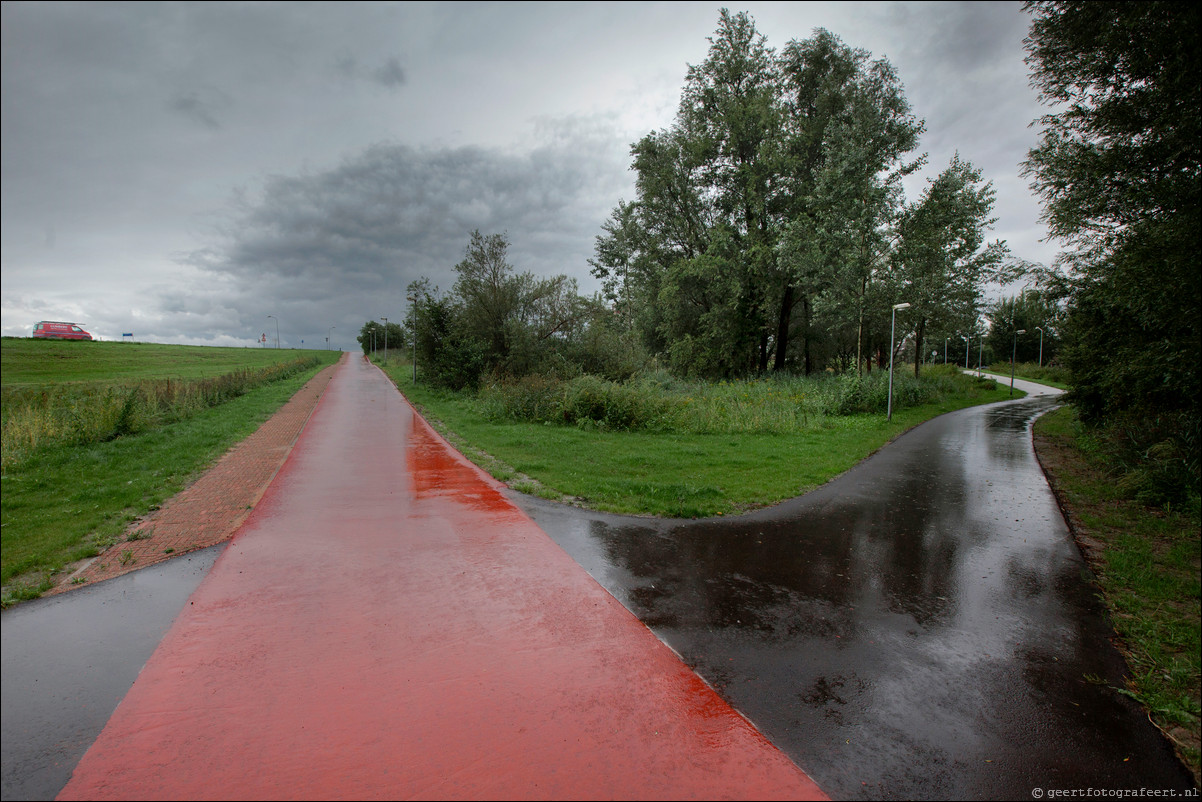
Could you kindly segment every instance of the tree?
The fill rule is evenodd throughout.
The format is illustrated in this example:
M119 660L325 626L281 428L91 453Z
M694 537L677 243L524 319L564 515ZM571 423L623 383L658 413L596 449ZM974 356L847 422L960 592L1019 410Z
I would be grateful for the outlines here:
M503 361L508 355L512 339L511 323L517 311L520 295L519 281L514 274L514 269L507 261L508 238L502 234L483 235L477 229L471 233L464 259L454 267L458 277L452 291L461 303L461 324L465 334L486 344L493 361Z
M991 183L981 183L982 173L956 153L944 171L930 182L920 199L906 210L900 225L901 240L894 257L903 300L912 305L906 317L914 327L916 353L921 355L928 326L943 329L956 328L958 323L976 319L979 308L983 282L994 277L1008 251L1003 241L984 244L984 233L997 219L990 217L995 195ZM915 376L919 375L921 359L915 359Z
M412 303L407 325L416 337L418 361L422 373L431 383L456 389L474 388L483 377L519 376L551 369L563 371L568 353L580 353L583 328L597 316L600 302L580 297L574 280L566 276L538 277L528 272L518 273L508 261L509 239L503 234L484 235L478 230L471 232L463 259L454 267L458 277L451 291L444 298L424 277L411 283L406 292ZM598 364L611 364L602 358Z
M870 61L867 52L849 48L829 32L818 30L812 40L791 42L781 55L769 48L749 16L722 11L706 60L689 69L675 123L668 130L652 132L631 146L638 198L632 203L620 202L598 239L592 269L650 350L666 354L674 369L714 376L786 369L794 360L807 371L814 369L815 309L864 317L874 272L884 269L888 228L898 207L901 177L922 163L902 158L915 147L922 123L912 117L895 73L885 60ZM837 286L852 306L818 301Z
M387 344L389 349L402 349L406 341L404 331L399 323L390 322L386 325L374 320L370 320L365 322L358 335L357 339L365 355L369 355L375 350L383 350L386 342L385 333L387 331Z
M1199 416L1198 348L1202 298L1197 252L1202 221L1199 193L1202 188L1202 90L1199 39L1202 21L1197 5L1174 2L1032 2L1024 6L1033 16L1027 58L1042 99L1057 108L1041 119L1044 134L1023 165L1034 189L1042 195L1050 233L1071 248L1057 265L1068 272L1072 288L1065 325L1063 359L1072 374L1070 396L1084 420L1094 423L1135 415L1145 419L1184 414L1196 434ZM1197 465L1197 437L1192 456Z
M1042 328L1042 363L1047 364L1057 357L1060 340L1059 332L1063 321L1063 308L1051 297L1039 290L1023 291L1017 296L1003 297L989 306L986 315L992 324L987 338L988 346L994 354L1008 356L1016 349L1018 362L1035 362L1040 358L1041 338L1038 329ZM1014 332L1025 329L1026 334L1018 337L1016 342L1012 339Z
M856 332L856 365L861 363L867 314L876 277L885 266L891 246L891 233L902 199L901 179L923 165L925 156L906 161L925 125L912 115L896 73L886 60L869 61L869 52L848 47L834 35L819 28L809 40L789 42L781 59L790 172L787 187L791 201L782 249L786 284L780 309L778 341L785 343L794 300L800 302L805 323L802 336L805 373L811 372L809 319L811 303L854 317ZM787 349L777 348L775 367L783 367Z

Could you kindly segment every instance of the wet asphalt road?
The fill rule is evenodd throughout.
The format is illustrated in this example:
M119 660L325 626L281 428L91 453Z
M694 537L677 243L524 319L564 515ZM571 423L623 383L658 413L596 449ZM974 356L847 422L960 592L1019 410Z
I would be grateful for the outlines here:
M70 778L72 770L96 738L168 628L226 545L221 544L109 580L61 594L26 602L0 615L2 682L2 799L7 800L52 800Z
M589 513L514 494L515 500L573 557L820 784L832 798L1031 798L1034 788L1191 788L1193 781L1140 710L1111 687L1122 687L1123 665L1088 583L1088 575L1031 452L1029 424L1055 401L1038 398L953 413L919 427L828 486L774 508L729 520L664 521ZM48 798L56 794L198 580L195 568L178 561L4 612L4 799ZM53 632L53 643L35 643L35 632Z
M1138 707L1122 695L1124 665L1089 583L1090 577L1032 451L1030 424L1057 402L1046 395L951 413L916 428L838 479L798 499L731 520L669 521L586 513L524 496L517 499L535 521L835 799L1031 799L1035 789L1193 788L1191 777Z

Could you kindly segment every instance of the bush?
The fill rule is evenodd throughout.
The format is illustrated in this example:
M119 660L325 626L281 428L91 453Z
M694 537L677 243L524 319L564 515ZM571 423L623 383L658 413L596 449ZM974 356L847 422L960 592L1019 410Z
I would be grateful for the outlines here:
M693 434L743 433L776 434L792 433L808 429L813 418L886 413L888 397L888 373L878 372L864 376L852 374L807 378L784 375L759 380L728 382L683 381L664 372L649 372L623 384L587 374L566 381L556 377L535 375L491 383L480 391L477 402L488 419L563 424L618 430L677 431ZM954 367L929 369L920 379L894 372L894 410L938 401L961 392L965 384L979 381L960 374Z
M1103 449L1119 475L1117 486L1128 496L1144 504L1152 506L1178 505L1199 494L1202 489L1200 474L1199 447L1202 436L1199 420L1185 413L1138 414L1128 412L1098 431Z
M478 400L485 417L491 420L510 420L541 423L564 423L563 401L564 393L563 382L553 377L534 374L503 382L494 382L481 389Z

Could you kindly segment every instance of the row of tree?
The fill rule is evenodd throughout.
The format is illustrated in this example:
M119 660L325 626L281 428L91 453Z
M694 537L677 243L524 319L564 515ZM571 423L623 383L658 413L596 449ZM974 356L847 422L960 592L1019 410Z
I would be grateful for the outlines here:
M982 310L984 283L1002 278L1009 264L1003 242L985 243L995 192L977 169L957 155L914 202L906 201L901 180L921 167L926 157L914 153L923 124L912 115L895 71L887 61L849 47L824 29L803 41L792 41L779 53L768 47L749 16L723 10L705 62L690 68L674 125L648 134L632 146L637 198L617 205L598 238L592 268L627 329L678 372L712 377L748 375L774 369L809 373L830 365L871 367L871 355L886 359L891 305L904 301L912 305L902 320L918 354L926 342L974 330Z
M1043 276L1044 292L1066 302L1063 360L1073 375L1071 397L1082 416L1092 424L1131 418L1145 431L1157 428L1186 435L1196 483L1199 445L1199 328L1202 317L1202 275L1198 253L1202 221L1202 90L1199 33L1202 14L1196 4L1177 2L1074 2L1026 3L1034 19L1027 44L1033 79L1044 100L1058 109L1044 117L1041 143L1031 151L1025 169L1045 202L1045 217L1052 235L1070 246L1058 264Z
M1198 10L1185 3L1028 2L1034 20L1027 44L1035 85L1060 110L1043 118L1043 138L1024 168L1045 200L1050 233L1071 247L1058 264L1038 272L1039 289L984 306L984 283L1014 278L1019 269L1001 242L986 242L995 193L974 166L957 155L916 200L906 200L901 181L924 163L914 152L923 124L912 115L892 66L822 30L777 52L768 47L748 15L723 12L705 62L690 69L674 125L648 134L631 146L637 197L617 204L598 237L591 267L604 286L602 297L583 298L571 279L518 273L507 261L505 235L472 233L453 288L444 295L423 279L408 287L412 305L404 330L417 334L418 361L429 380L454 387L471 387L484 375L585 371L622 379L654 359L679 373L710 377L746 376L772 370L868 369L889 359L890 307L905 301L896 337L916 356L947 349L960 359L983 344L1000 359L1061 359L1073 374L1072 396L1085 421L1158 420L1161 430L1181 432L1196 481L1198 448L1199 245L1201 160Z
M473 232L453 288L443 295L424 280L411 284L409 332L417 331L419 359L431 380L457 387L470 386L486 373L514 375L572 367L621 379L653 358L678 373L712 378L746 376L773 370L809 373L828 368L863 370L888 363L892 304L908 302L895 343L908 343L912 355L925 354L924 345L982 336L983 285L1003 277L1010 265L1003 242L986 243L995 191L974 166L957 155L914 202L906 200L901 180L921 167L926 157L914 153L923 124L912 115L896 73L888 62L847 46L827 30L788 44L780 54L768 47L749 16L723 10L705 62L690 68L674 125L652 132L631 146L637 198L619 202L596 241L592 272L603 284L602 298L583 298L567 276L543 278L516 271L506 260L506 236ZM359 340L367 348L367 327Z
M575 281L567 276L539 277L527 272L518 272L508 260L508 237L503 234L485 234L473 231L462 260L455 266L456 280L449 292L442 292L423 277L406 288L411 307L404 322L404 337L396 323L388 323L390 342L415 344L414 351L423 376L432 383L457 389L474 388L483 376L520 376L532 373L572 374L585 371L613 378L626 378L644 366L643 355L625 346L611 309L598 298L580 296ZM382 347L384 326L369 320L360 332L359 341L365 353Z

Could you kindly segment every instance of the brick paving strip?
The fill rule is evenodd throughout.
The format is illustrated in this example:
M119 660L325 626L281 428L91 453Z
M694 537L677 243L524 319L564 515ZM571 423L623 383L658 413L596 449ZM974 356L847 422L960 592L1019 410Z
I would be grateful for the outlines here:
M336 364L324 369L309 381L256 431L232 448L195 482L165 502L159 509L131 524L120 540L104 552L86 562L44 595L51 595L98 581L108 579L194 551L222 543L233 536L258 502L288 456L336 370Z

